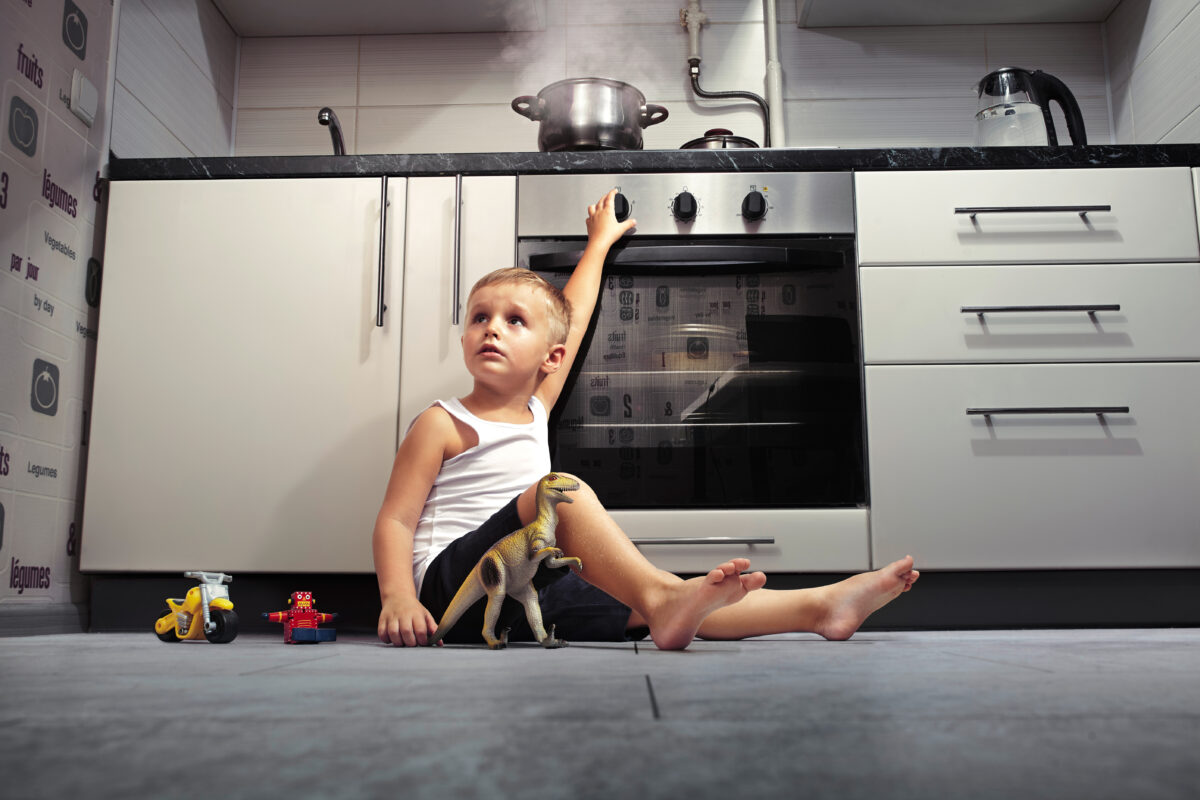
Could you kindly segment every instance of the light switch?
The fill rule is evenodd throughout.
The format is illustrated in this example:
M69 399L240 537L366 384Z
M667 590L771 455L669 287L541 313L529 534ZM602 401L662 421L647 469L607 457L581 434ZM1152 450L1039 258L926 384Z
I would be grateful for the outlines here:
M79 70L75 68L72 79L71 102L70 107L73 113L89 127L93 124L98 108L98 92L96 88Z

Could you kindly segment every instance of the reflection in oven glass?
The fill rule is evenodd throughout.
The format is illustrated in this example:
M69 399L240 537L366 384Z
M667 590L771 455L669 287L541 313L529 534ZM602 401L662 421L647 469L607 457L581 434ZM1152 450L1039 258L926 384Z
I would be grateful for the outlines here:
M864 501L861 389L853 273L849 270L790 273L703 275L606 275L590 345L557 410L555 467L583 476L610 508L855 506ZM563 286L566 274L550 274L546 277Z

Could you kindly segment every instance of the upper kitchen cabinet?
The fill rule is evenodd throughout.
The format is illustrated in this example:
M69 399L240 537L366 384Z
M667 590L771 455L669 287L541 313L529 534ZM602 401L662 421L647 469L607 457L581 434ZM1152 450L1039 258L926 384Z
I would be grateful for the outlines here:
M405 246L408 266L404 283L403 336L400 389L400 424L404 430L418 414L435 401L465 395L471 391L471 378L463 363L461 347L462 317L471 287L481 277L495 269L515 266L516 214L516 178L511 176L409 178Z
M546 26L547 0L508 0L500 4L492 0L443 0L433 3L386 0L355 0L349 3L331 3L326 0L291 0L283 12L276 0L212 0L238 35L244 37L467 33L543 30Z
M115 182L111 188L104 284L99 330L81 566L86 570L179 571L183 570L372 572L371 533L396 448L406 188L404 179L350 178Z
M1029 23L1071 23L1104 21L1119 4L1121 0L1012 0L1002 3L930 2L926 0L795 0L798 26L811 28L830 27Z

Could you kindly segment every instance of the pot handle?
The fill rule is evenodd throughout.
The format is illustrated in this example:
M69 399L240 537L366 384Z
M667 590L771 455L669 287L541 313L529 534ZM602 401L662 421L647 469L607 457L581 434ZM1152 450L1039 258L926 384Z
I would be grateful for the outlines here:
M668 110L664 107L653 104L647 104L642 108L639 122L641 127L645 128L663 121L668 118Z
M544 104L537 96L521 96L512 100L511 105L513 110L533 121L541 121L543 117Z

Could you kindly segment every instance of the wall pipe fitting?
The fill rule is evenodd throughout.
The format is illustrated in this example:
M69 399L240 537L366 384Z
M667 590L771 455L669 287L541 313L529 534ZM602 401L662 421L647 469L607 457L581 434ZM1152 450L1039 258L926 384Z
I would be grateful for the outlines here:
M697 97L709 99L747 99L759 105L764 115L764 147L771 147L771 114L767 103L760 95L746 91L735 91L713 92L703 90L699 83L700 72L699 39L700 28L707 20L707 16L700 10L698 0L689 0L688 7L680 11L680 23L688 29L690 53L688 59L692 88Z

